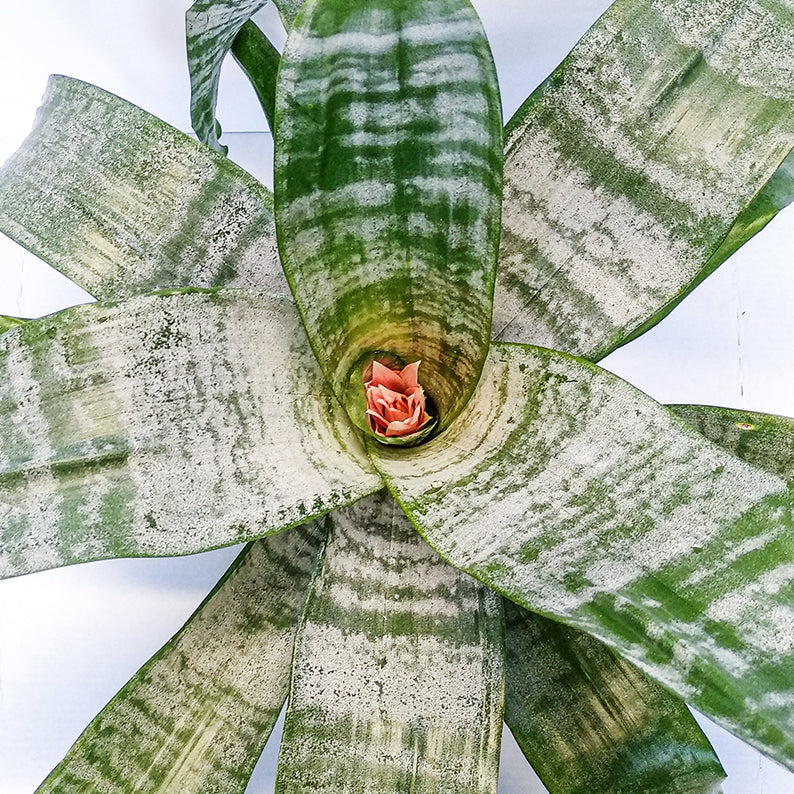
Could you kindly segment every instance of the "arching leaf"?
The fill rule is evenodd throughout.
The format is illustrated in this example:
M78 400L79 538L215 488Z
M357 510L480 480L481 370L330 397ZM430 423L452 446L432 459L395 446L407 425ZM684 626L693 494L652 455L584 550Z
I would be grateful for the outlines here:
M312 573L317 564L326 534L320 523L311 523L249 545L187 623L133 678L90 724L66 756L39 788L36 794L128 794L134 790L151 794L242 794L261 751L275 723L288 692L295 633Z
M245 23L266 4L268 0L196 0L185 14L188 61L191 83L191 119L193 128L199 139L217 151L225 153L225 148L219 143L215 110L222 63L232 46L234 39Z
M583 360L544 349L496 343L476 396L452 428L408 454L371 443L370 456L411 518L432 546L447 560L528 609L551 616L601 639L691 704L782 763L794 767L794 680L794 634L790 630L794 616L794 492L785 480L742 461L709 442L667 410L623 381Z
M326 385L288 298L233 290L149 296L113 306L87 305L29 323L0 337L0 575L6 576L108 557L179 555L244 541L296 525L377 490L381 486L343 412Z
M335 513L328 519L332 528L322 570L313 584L297 639L292 684L275 789L279 793L369 791L381 794L426 790L435 794L495 794L502 719L503 677L503 621L499 597L445 563L422 540L386 491Z
M591 636L529 612L506 600L506 703L505 720L517 742L551 794L712 794L718 793L725 774L711 746L682 701Z
M369 432L362 375L375 357L403 364L422 359L422 384L434 403L442 428L460 412L476 384L488 343L501 192L501 117L493 62L477 16L466 0L434 0L394 4L387 0L361 5L344 0L310 0L300 14L283 53L277 92L276 157L276 205L279 245L285 269L312 345L336 393L357 425Z
M281 56L265 35L250 19L242 27L232 43L231 53L250 81L256 93L272 131L274 126L276 81Z
M784 162L794 145L794 86L788 56L794 46L790 9L783 3L748 4L742 0L720 0L706 6L697 0L649 3L644 0L621 0L611 6L555 72L526 102L507 126L502 240L493 330L496 338L536 344L598 359L659 321L700 281L794 197L790 162Z
M281 290L286 288L277 254L271 193L238 167L167 124L119 98L86 83L60 76L51 78L33 130L20 149L0 169L0 230L79 284L99 300L113 300L165 288L230 286Z

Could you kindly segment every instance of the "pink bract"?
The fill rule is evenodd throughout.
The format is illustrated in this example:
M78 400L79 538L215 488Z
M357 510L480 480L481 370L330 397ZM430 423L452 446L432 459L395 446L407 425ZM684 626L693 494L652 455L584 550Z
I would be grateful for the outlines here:
M419 360L407 365L400 370L393 369L377 361L373 361L371 379L365 383L367 402L367 412L373 432L384 437L403 437L417 432L433 418L426 413L424 392L418 381Z

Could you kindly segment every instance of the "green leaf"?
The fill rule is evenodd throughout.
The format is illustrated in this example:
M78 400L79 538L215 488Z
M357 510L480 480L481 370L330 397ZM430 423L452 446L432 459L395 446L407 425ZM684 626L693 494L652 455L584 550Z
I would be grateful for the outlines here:
M750 463L790 480L794 480L794 419L773 415L719 407L688 405L670 405L670 409L710 440Z
M596 636L700 710L784 764L794 767L794 680L794 608L794 494L785 480L730 455L633 387L588 362L549 350L495 343L479 389L466 411L446 433L406 453L370 443L370 456L424 537L445 559L521 605Z
M371 493L382 486L341 409L325 383L288 297L230 290L147 296L115 306L87 305L29 323L0 337L0 573L5 576L109 557L186 554L251 539L298 524Z
M230 286L274 290L287 289L277 255L271 193L238 167L167 124L115 96L83 82L62 77L51 78L33 130L16 154L0 168L0 230L69 277L100 300L113 300L164 288Z
M20 318L0 315L0 334L24 324L27 320Z
M707 7L697 0L650 3L640 0L620 0L607 11L548 80L527 101L507 126L502 244L495 302L494 331L496 338L535 344L598 359L656 323L734 250L791 200L793 192L789 161L780 169L794 145L794 82L786 65L794 45L791 10L781 3L748 4L740 0L723 0Z
M326 535L321 524L311 523L249 545L185 626L144 666L90 724L66 756L37 791L42 794L128 794L136 790L152 794L242 794L287 695L295 633L308 586Z
M260 29L250 20L242 26L232 44L231 53L252 84L268 121L270 128L274 128L276 79L281 57L279 53Z
M506 633L506 701L505 720L517 742L551 794L703 794L720 791L720 782L725 776L716 755L682 700L677 698L593 637L522 609L509 601L505 601Z
M274 0L274 5L278 8L281 19L287 30L289 31L294 23L295 19L305 0Z
M219 152L226 150L219 143L215 111L221 66L236 36L245 23L266 4L268 0L196 0L185 14L188 61L191 84L191 119L193 128L200 140Z
M322 570L313 585L297 638L292 685L276 782L276 793L370 791L382 794L413 791L440 794L495 793L502 721L503 675L503 620L499 597L443 562L422 540L386 491L337 512L329 518L332 528Z
M395 5L391 0L377 0L364 6L344 0L310 0L299 16L283 53L277 90L276 151L276 215L282 261L311 342L334 390L356 424L369 433L362 376L374 358L403 364L421 359L420 381L433 401L442 428L460 412L477 383L488 343L501 192L501 119L494 67L478 18L466 0L413 0Z

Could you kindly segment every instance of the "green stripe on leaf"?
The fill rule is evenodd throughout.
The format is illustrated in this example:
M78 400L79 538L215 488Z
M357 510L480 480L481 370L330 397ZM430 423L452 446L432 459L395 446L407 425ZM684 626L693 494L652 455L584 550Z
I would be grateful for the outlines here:
M502 720L503 678L503 622L500 599L470 578L447 565L422 540L386 491L335 513L329 520L332 528L322 570L313 584L297 639L292 684L276 783L277 793L371 791L380 794L427 791L436 794L495 794Z
M313 347L335 391L357 425L367 431L362 374L375 358L394 367L422 360L423 386L437 408L440 427L446 426L464 406L479 377L489 335L501 189L501 121L497 88L491 55L475 12L465 0L378 1L364 6L343 0L312 0L304 6L284 50L277 93L276 156L276 204L280 250L286 272Z
M0 336L0 575L6 576L108 557L186 554L254 538L298 524L377 490L381 485L345 415L324 382L289 298L230 290L147 296L114 306L87 305L29 323Z
M582 360L543 349L497 343L474 398L454 426L408 455L370 443L370 456L424 537L443 557L526 608L549 615L596 636L705 713L779 761L794 767L794 731L791 724L793 645L790 630L794 589L794 497L786 481L744 462L713 445L672 414L618 378Z
M288 692L294 639L309 582L316 567L326 534L321 523L305 525L248 546L182 629L129 682L86 729L63 760L38 789L36 794L127 794L135 790L150 794L243 794L255 764L277 718Z
M70 278L100 300L115 300L164 288L229 286L279 290L286 288L277 253L271 193L239 167L167 124L114 95L81 81L58 76L51 78L32 132L16 153L0 169L0 230Z

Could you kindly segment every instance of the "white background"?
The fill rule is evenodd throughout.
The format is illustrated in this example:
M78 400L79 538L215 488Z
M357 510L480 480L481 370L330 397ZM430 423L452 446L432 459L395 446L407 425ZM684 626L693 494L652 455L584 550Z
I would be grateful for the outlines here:
M30 794L96 713L150 655L177 630L236 554L236 548L177 560L133 560L91 564L0 582L0 790L5 794ZM651 332L612 355L606 365L662 402L711 403L793 415L794 318L789 309L794 289L790 252L794 241L791 212L783 213ZM126 98L184 130L189 130L189 95L184 53L183 14L190 0L25 0L19 3L5 0L0 8L0 161L17 147L29 129L49 73L59 72L93 82ZM576 40L609 4L603 0L558 0L554 3L532 0L475 0L490 38L499 70L506 118L563 57ZM0 315L37 316L89 299L80 290L0 236ZM225 66L219 111L231 157L271 185L271 141L254 96L232 62ZM712 725L706 727L729 774L724 794L781 794L794 792L794 776ZM499 792L542 792L513 745L506 740ZM272 791L273 752L258 768L248 791L254 794ZM267 8L257 19L277 31L274 14Z

